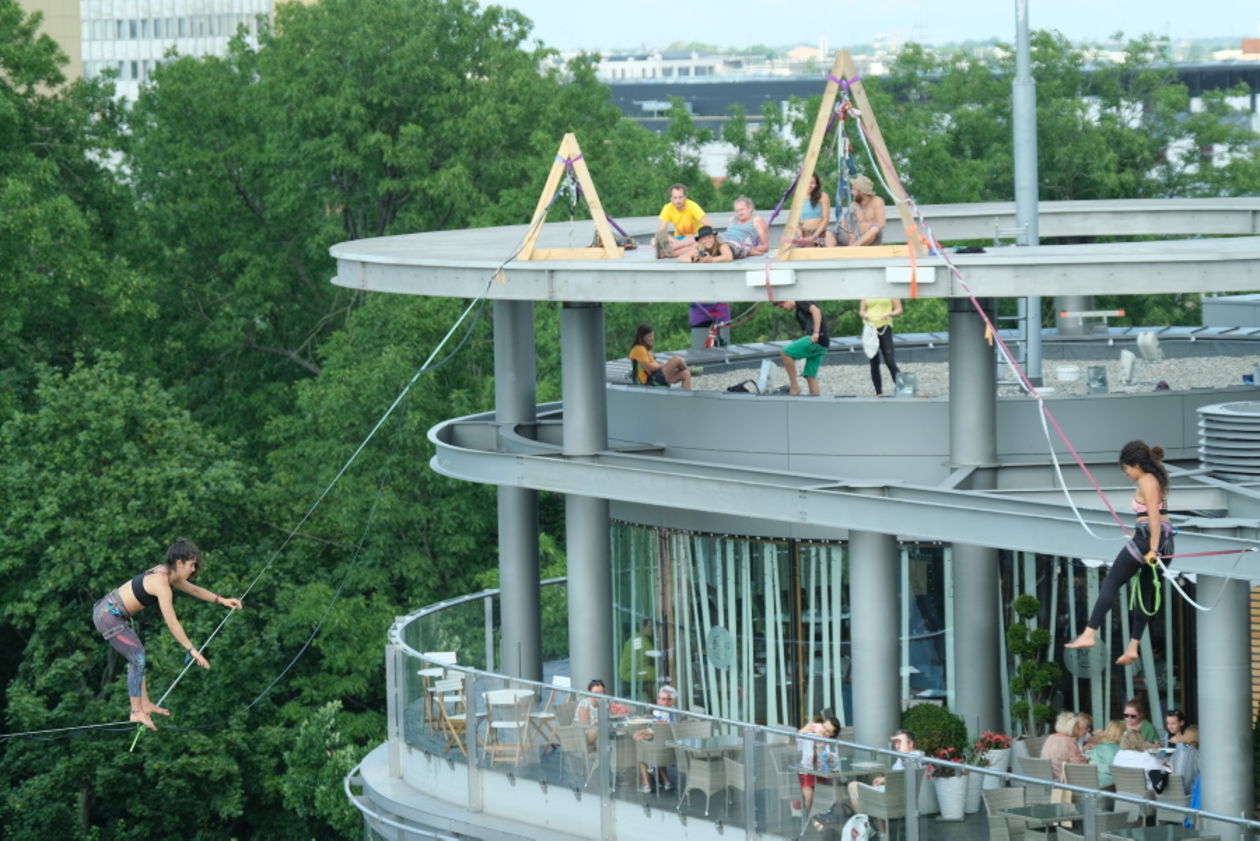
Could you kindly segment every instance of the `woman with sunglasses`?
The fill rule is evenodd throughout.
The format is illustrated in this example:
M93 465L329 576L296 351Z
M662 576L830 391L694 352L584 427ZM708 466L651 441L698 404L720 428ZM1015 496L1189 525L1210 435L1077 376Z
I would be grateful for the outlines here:
M1148 719L1145 703L1139 698L1128 699L1124 708L1124 720L1127 731L1136 733L1141 736L1142 740L1150 748L1159 747L1160 738L1155 727Z
M192 659L205 669L211 668L209 662L192 644L177 617L173 605L173 590L179 590L201 600L223 605L233 610L242 608L241 600L234 598L225 598L192 583L201 570L203 561L201 551L191 542L180 540L167 549L163 564L138 574L97 602L93 609L93 623L97 630L128 663L127 685L130 702L130 720L156 730L150 714L170 715L169 711L151 702L147 693L147 684L144 674L146 649L128 620L147 607L157 604L171 634Z
M1158 446L1150 447L1141 440L1128 442L1122 449L1119 460L1123 473L1137 486L1132 502L1137 521L1133 536L1119 552L1106 576L1086 627L1077 639L1064 647L1071 649L1095 646L1097 632L1123 584L1137 575L1137 602L1130 611L1130 639L1125 651L1115 662L1120 665L1129 665L1139 658L1139 643L1150 616L1155 613L1157 588L1162 586L1156 560L1162 556L1169 565L1174 549L1171 528L1166 516L1169 476L1163 464L1164 450Z

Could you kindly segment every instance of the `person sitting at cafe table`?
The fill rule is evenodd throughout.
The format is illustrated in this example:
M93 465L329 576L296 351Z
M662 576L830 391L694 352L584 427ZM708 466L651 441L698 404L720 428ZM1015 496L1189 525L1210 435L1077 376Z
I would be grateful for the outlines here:
M915 748L915 742L913 732L904 729L900 729L894 733L890 740L892 749L900 753L918 756L922 756L923 752ZM849 782L848 789L850 802L854 811L858 811L858 781ZM877 776L868 784L875 789L884 790L887 779L883 776ZM902 758L898 757L891 768L892 771L904 770L904 764Z
M1064 711L1059 714L1056 720L1054 733L1047 737L1041 748L1040 758L1050 760L1054 780L1065 781L1065 772L1063 768L1065 763L1073 763L1082 764L1088 762L1077 744L1082 728L1078 715L1070 711Z
M800 764L802 768L814 770L818 768L818 761L825 746L819 740L808 738L798 738L797 745L800 755ZM807 724L797 732L804 735L833 739L837 737L840 731L839 721L832 715ZM817 780L815 775L802 771L798 775L801 789L804 812L808 815L812 808Z
M672 709L676 706L677 692L672 686L664 685L658 690L656 701L658 706L671 708L668 710L654 709L652 717L657 722L671 723L675 721L675 715ZM640 784L639 793L648 793L652 792L651 777L651 770L647 764L639 762ZM665 766L656 766L655 770L658 780L658 791L673 791L673 786ZM633 733L632 737L635 742L653 741L655 734L652 728L641 728Z
M1152 771L1164 771L1168 770L1162 762L1147 751L1147 744L1139 732L1131 729L1126 729L1119 742L1120 748L1112 762L1113 767L1122 767L1139 768L1147 772ZM1149 772L1144 775L1147 789L1153 791L1153 786Z

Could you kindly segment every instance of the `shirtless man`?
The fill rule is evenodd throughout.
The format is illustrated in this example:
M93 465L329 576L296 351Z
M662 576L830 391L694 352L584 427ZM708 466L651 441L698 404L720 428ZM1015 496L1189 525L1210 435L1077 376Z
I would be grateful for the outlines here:
M855 236L847 216L842 217L840 224L835 231L828 230L826 234L826 242L828 246L866 246L882 244L882 235L886 222L885 201L874 193L873 183L868 176L858 175L850 180L853 197L850 207L856 220L857 231Z

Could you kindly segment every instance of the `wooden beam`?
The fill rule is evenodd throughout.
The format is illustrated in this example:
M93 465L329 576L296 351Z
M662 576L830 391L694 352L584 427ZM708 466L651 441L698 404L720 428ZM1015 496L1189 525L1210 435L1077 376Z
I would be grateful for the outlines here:
M620 259L625 251L617 245L580 148L573 133L565 133L536 207L527 236L516 256L517 260ZM536 242L552 200L570 163L592 215L600 246L591 248L537 249Z
M820 247L793 247L784 259L790 261L837 259L864 259L909 256L909 246L900 244L895 245Z

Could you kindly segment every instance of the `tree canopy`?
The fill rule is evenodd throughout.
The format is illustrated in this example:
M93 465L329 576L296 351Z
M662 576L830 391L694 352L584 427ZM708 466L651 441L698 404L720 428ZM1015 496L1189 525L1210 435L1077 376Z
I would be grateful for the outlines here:
M0 834L7 838L336 839L358 831L358 819L339 791L340 776L384 735L384 675L377 652L392 616L493 582L497 557L493 489L446 480L429 470L428 428L447 418L493 408L492 327L488 309L471 318L455 352L424 373L331 491L325 490L466 305L461 300L358 295L331 283L330 245L351 238L528 221L563 133L576 132L606 208L615 216L655 215L676 181L716 215L743 193L768 212L798 169L819 99L766 108L755 130L747 113L731 114L720 135L736 152L719 187L703 171L700 151L715 138L676 101L660 134L622 118L585 55L557 69L520 12L463 0L340 0L283 4L253 43L239 37L224 57L169 57L130 107L115 101L109 79L66 82L57 48L13 0L0 0L0 328L0 629L11 643L0 654L6 732L120 720L127 710L121 663L89 625L93 602L158 559L175 537L194 539L208 554L204 586L233 595L258 582L207 653L214 668L190 672L169 700L176 713L129 754L130 727L0 744ZM1127 64L1090 76L1062 37L1040 32L1035 39L1043 198L1255 194L1260 183L1256 146L1225 95L1206 94L1193 114L1153 40L1133 41ZM867 80L885 135L916 198L923 203L1010 197L1009 57L940 56L911 45L884 76ZM624 354L640 321L655 324L660 348L687 344L683 304L607 305L608 355ZM156 696L181 671L182 653L151 610L138 616ZM537 305L539 400L559 398L558 305ZM222 617L222 608L178 596L175 606L191 637L202 640ZM544 496L542 549L549 571L564 569L558 500ZM764 306L738 339L785 338L796 330L793 316ZM1193 319L1195 295L1138 302L1146 318ZM917 302L902 320L903 329L940 329L946 316L940 302ZM855 308L825 303L833 332L856 332ZM820 170L834 181L834 155Z

